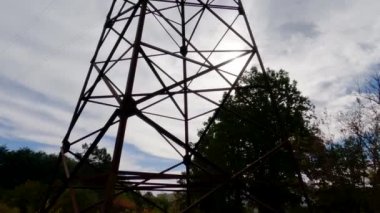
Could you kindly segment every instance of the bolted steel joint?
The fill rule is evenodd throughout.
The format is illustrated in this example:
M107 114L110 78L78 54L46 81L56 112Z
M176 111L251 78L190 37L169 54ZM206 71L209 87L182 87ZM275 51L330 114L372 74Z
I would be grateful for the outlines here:
M245 12L242 6L239 6L238 11L240 16L241 15L245 15Z
M180 53L183 55L181 56L186 56L188 52L187 46L181 46L180 49Z
M70 149L71 144L66 140L65 139L62 143L62 149L64 153L68 152Z
M105 24L105 28L112 28L114 24L114 20L112 19L111 19L107 20L107 22Z

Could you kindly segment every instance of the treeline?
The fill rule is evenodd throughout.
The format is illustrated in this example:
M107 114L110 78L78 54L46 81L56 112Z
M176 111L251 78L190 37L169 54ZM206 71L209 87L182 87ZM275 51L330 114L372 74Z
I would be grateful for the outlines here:
M35 152L29 149L25 148L15 151L8 150L5 146L0 146L0 204L0 212L31 212L36 209L40 199L43 195L46 189L47 184L51 179L51 175L57 159L56 155L48 155L42 152Z
M320 156L321 172L309 183L315 194L315 201L316 205L327 211L329 209L335 209L341 212L380 212L380 102L380 73L378 72L372 75L358 90L356 94L356 100L350 107L336 115L330 116L326 115L321 121L327 128L331 127L331 120L335 120L338 125L336 129L339 133L340 137L334 137L334 135L324 135L324 140L325 148L324 153Z
M46 195L49 191L50 183L53 191L61 186L64 174L62 169L57 169L58 156L54 154L47 154L43 152L37 152L27 148L22 148L18 150L9 150L4 146L0 146L0 213L33 213L38 211L41 207ZM154 195L151 193L129 192L119 195L115 201L115 212L162 212L151 203L147 203L146 199L150 200L158 206L163 206L160 208L175 212L179 212L179 206L173 205L180 197L180 195L170 194L162 194ZM89 157L92 167L85 166L81 171L81 175L90 176L96 172L104 173L109 168L111 160L111 156L107 153L105 148L96 148L92 155ZM87 189L76 189L76 201L81 209L87 207L103 198L102 191L91 190ZM50 212L73 212L72 203L69 191L65 191L61 197L53 207ZM73 168L77 161L69 158L67 162L69 168ZM79 157L83 153L88 149L88 145L84 144L82 153L76 153ZM88 211L89 212L97 212L97 209ZM96 171L92 168L96 166Z
M202 187L191 193L191 202L197 201L206 193L223 183L224 177L231 180L202 201L191 211L196 212L373 212L380 211L380 116L380 73L376 73L356 92L356 101L346 110L335 115L316 116L313 105L309 99L303 96L297 88L297 83L291 80L285 71L267 70L265 75L253 67L250 72L243 77L236 92L226 100L225 105L216 118L216 122L205 125L199 134L204 140L195 147L201 154L211 160L219 169L212 168L201 159L194 157L191 161L191 183ZM41 204L42 196L46 194L49 182L53 177L57 156L33 151L26 148L15 151L9 150L5 147L0 147L0 212L35 212ZM115 199L115 212L179 212L185 205L185 195L180 193L154 195L150 193L128 192ZM98 149L88 158L97 169L83 167L83 172L87 175L101 171L105 172L109 169L111 157L104 148ZM102 197L101 191L89 190L77 190L77 198L81 208L96 202ZM53 208L51 212L72 212L70 196L66 191ZM60 186L63 171L59 170L52 187ZM76 164L76 159L68 159L69 168ZM84 145L83 150L89 149Z

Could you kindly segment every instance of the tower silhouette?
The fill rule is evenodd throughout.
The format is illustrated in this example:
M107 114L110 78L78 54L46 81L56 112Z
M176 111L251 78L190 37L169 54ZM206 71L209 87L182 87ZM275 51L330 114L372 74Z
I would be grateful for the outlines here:
M98 208L105 212L112 206L113 198L126 191L180 191L186 193L186 211L196 205L197 201L191 200L191 192L200 185L192 182L190 167L201 167L190 160L195 157L203 162L201 169L218 173L220 168L197 151L197 144L201 143L205 134L228 98L234 91L240 78L246 70L256 63L265 72L244 8L240 0L113 0L109 11L87 75L66 134L63 139L58 165L63 165L66 179L46 201L42 210L48 212L66 189L71 195L74 211L81 211L75 198L75 192L81 188L99 189L104 197L98 202L83 208L85 209ZM174 163L166 168L155 169L143 168L132 169L129 152L131 145L154 155L165 156L172 159ZM97 146L105 146L113 150L111 166L106 172L102 171L86 178L83 171L90 168L94 161L90 159ZM212 193L225 183L242 173L238 173L231 176L205 194L206 196ZM67 162L66 157L73 157L77 159L77 163L71 167ZM86 151L80 155L76 153L84 143L88 145ZM197 134L202 127L204 133Z

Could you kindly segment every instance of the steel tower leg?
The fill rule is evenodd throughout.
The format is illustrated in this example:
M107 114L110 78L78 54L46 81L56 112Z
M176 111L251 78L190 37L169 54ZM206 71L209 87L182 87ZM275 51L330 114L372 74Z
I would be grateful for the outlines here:
M114 196L114 189L117 179L122 151L128 118L133 115L136 111L136 106L132 98L132 94L134 82L137 66L141 41L142 36L144 27L144 23L147 5L147 0L140 0L141 7L141 11L139 16L137 29L134 43L132 56L130 65L126 87L123 100L120 106L120 111L119 118L120 118L115 144L112 160L111 168L105 189L105 201L104 206L102 211L106 213L112 207L112 203Z

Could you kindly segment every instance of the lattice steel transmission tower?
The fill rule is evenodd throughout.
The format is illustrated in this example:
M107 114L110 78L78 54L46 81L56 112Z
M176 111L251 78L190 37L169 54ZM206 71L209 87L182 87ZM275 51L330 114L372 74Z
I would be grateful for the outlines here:
M41 211L49 211L63 192L67 191L71 194L74 211L78 211L98 208L105 212L110 208L114 197L126 191L183 191L187 195L185 212L197 203L191 197L192 190L200 186L192 182L190 169L197 166L190 160L194 157L203 161L201 169L215 174L221 169L197 151L197 144L202 142L204 135L210 126L203 126L205 121L211 124L219 112L223 109L223 105L229 95L233 94L240 77L255 63L265 72L241 0L113 0L109 11L76 107L67 132L63 140L59 160L65 169L66 179L63 184L46 202ZM146 152L154 153L158 152L178 160L175 164L161 171L144 168L133 171L128 167L128 148L127 144L133 144ZM97 146L104 146L113 148L111 169L105 173L100 173L95 177L84 177L80 171L92 164L89 158ZM102 189L103 199L81 210L75 200L75 192L80 188ZM78 163L71 168L66 163L67 156L78 158ZM82 156L75 153L85 143L90 146ZM235 174L220 182L222 187L224 183L240 174ZM200 128L206 129L202 135L197 134ZM216 190L212 189L205 196ZM94 185L94 178L98 180Z

